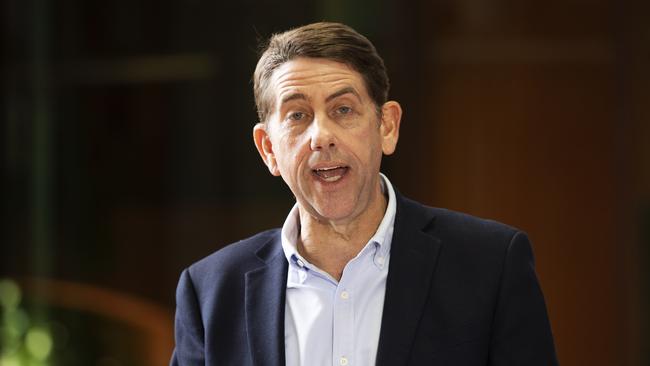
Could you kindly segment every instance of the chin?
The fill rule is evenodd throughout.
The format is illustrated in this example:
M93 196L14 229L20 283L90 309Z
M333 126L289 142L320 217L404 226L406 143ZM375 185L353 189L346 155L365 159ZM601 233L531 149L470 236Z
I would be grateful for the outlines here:
M355 212L354 211L355 205L350 205L352 207L346 207L349 205L342 204L335 204L331 204L318 207L318 206L313 207L317 214L319 218L323 220L330 221L338 221L347 219L353 217ZM346 203L350 203L349 201Z

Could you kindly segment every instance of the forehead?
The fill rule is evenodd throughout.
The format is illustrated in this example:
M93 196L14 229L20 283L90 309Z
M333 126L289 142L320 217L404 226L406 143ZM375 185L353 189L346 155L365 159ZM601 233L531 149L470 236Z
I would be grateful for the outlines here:
M352 87L359 95L366 96L367 92L361 74L356 71L347 65L343 63L332 60L319 58L296 58L283 64L274 71L270 80L269 87L270 94L271 99L277 102L287 95L298 92L306 95L310 97L318 98L320 94L325 95L333 91L346 87Z

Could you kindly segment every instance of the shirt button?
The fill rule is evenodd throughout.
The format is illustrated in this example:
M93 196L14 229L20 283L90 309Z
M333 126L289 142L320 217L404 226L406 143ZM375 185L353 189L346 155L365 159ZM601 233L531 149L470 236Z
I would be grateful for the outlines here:
M385 261L384 257L381 256L377 258L377 263L380 265L382 265L386 262Z
M343 291L342 293L341 291L340 297L345 300L349 298L349 293L347 291Z
M340 360L340 365L344 366L348 365L348 359L345 357L341 357Z

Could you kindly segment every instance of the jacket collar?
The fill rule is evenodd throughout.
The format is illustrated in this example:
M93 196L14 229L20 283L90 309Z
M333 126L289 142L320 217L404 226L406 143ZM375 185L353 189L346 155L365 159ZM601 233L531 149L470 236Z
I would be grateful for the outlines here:
M245 302L246 328L248 335L249 347L254 365L280 366L285 364L284 327L284 318L287 270L288 266L281 247L280 231L278 229L271 239L261 246L256 255L261 261L261 266L246 273L245 278Z
M381 366L405 365L408 361L420 317L430 290L430 285L437 262L438 255L441 244L439 239L429 234L427 229L431 228L435 221L433 212L420 204L405 198L398 193L398 203L393 240L391 251L391 261L388 274L376 365Z

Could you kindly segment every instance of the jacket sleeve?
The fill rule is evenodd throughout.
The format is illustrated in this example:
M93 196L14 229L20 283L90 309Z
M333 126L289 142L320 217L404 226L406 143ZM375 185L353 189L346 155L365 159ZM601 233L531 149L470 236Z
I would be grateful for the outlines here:
M170 366L202 366L205 364L204 339L204 332L199 303L195 289L189 272L187 269L182 272L177 289L176 296L175 331L175 348L170 362Z
M490 366L538 365L548 366L558 364L551 330L543 295L535 271L533 253L527 235L518 231L512 238L507 250L502 273L490 344L489 361Z

